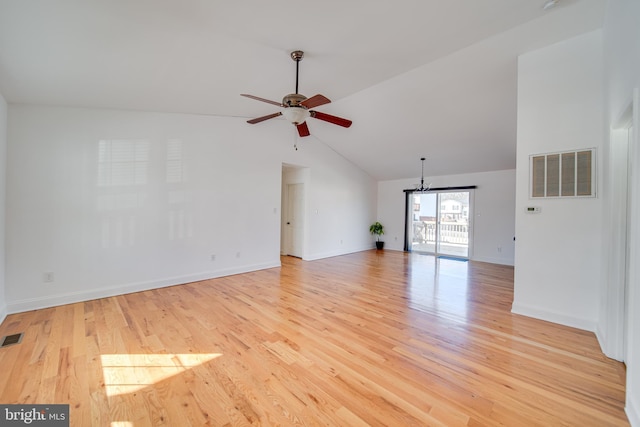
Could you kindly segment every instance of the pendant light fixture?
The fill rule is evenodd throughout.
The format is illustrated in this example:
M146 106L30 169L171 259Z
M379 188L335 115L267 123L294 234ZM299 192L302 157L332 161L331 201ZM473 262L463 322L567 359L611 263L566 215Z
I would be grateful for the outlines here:
M429 183L425 188L424 181L424 164L425 158L423 157L421 158L422 164L422 169L420 185L415 184L416 190L414 191L419 192L424 192L429 191L431 187L431 183Z

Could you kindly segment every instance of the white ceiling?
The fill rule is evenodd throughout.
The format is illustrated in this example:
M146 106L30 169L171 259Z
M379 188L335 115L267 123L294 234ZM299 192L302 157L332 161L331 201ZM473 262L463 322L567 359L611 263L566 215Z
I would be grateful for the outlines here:
M556 7L543 12L544 0L323 0L232 0L0 0L0 91L8 102L188 113L252 118L278 111L278 107L239 96L242 92L277 101L295 90L295 64L288 55L294 50L306 51L300 66L300 92L309 97L320 92L334 102L315 109L354 120L353 127L346 129L313 119L307 121L312 135L298 143L324 143L378 179L412 178L420 175L420 157L426 156L425 175L440 175L515 168L517 55L598 28L602 25L605 0L560 0ZM279 118L252 126L280 126L284 137L293 139L294 127Z

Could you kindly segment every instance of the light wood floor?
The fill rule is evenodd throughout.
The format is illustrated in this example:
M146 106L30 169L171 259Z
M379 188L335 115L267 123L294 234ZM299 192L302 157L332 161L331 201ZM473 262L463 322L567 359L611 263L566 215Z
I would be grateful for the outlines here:
M513 291L513 269L505 266L456 261L390 251L369 251L312 262L284 257L283 267L196 283L12 315L0 327L0 336L25 331L22 343L0 350L0 403L70 403L71 426L298 426L566 426L628 426L624 413L624 365L606 358L600 351L594 334L510 314Z

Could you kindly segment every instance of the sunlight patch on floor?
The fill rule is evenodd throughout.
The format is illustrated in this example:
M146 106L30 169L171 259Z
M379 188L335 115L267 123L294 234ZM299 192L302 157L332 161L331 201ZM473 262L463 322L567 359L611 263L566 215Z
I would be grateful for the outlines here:
M222 356L220 353L210 353L208 354L106 354L101 356L106 392L109 397L135 392L156 383ZM126 424L114 426L112 422L112 427L128 427Z

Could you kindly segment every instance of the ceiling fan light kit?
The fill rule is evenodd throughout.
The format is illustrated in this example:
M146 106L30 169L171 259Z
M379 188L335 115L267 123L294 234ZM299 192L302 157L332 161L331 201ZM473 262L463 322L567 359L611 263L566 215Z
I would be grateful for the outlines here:
M300 107L290 107L283 110L283 116L290 122L296 126L304 122L311 115L307 109Z
M300 137L305 137L311 135L305 120L310 117L347 128L351 126L352 121L347 119L312 110L309 109L332 102L320 93L310 98L298 93L299 73L299 63L304 56L304 52L299 50L291 52L291 57L296 63L296 82L295 93L286 95L283 98L282 103L247 94L240 94L242 96L281 107L282 111L246 121L250 124L256 124L269 119L282 116L296 127Z

